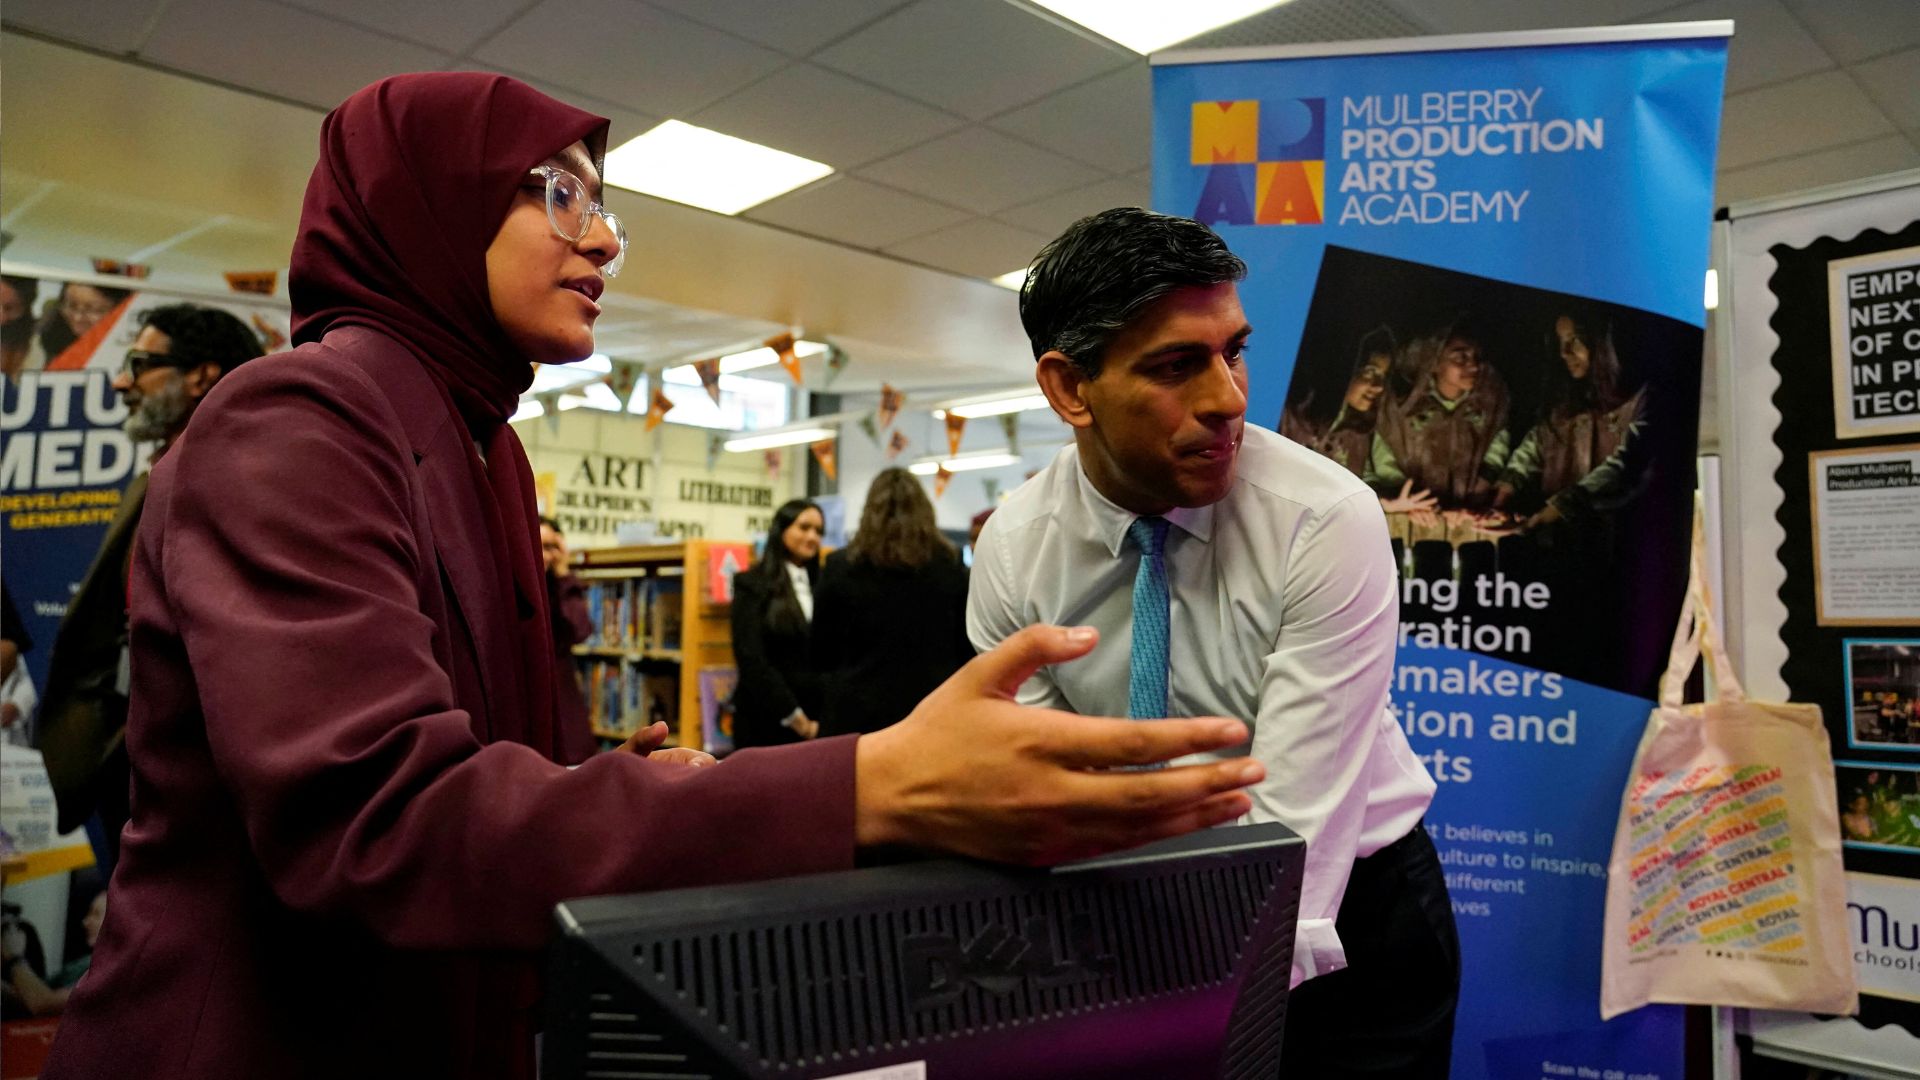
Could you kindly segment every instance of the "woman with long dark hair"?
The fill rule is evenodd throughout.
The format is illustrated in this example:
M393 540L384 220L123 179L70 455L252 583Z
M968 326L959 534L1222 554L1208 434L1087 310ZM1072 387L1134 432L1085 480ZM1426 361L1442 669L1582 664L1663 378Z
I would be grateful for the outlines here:
M807 499L792 499L776 510L761 557L750 569L735 576L732 614L733 648L740 678L733 698L735 745L739 747L771 746L808 740L819 736L824 702L822 684L812 651L815 588L819 582L821 537L825 519L819 507Z
M904 468L894 467L879 472L869 488L858 531L847 548L828 557L823 573L814 626L814 652L827 686L827 733L872 732L897 721L903 701L908 709L975 655L964 629L968 577L955 548L938 529L934 511L920 480Z
M1537 421L1514 451L1500 479L1496 505L1504 506L1510 501L1534 511L1523 526L1529 531L1613 509L1631 495L1642 471L1628 451L1645 426L1645 387L1629 394L1622 391L1620 365L1609 327L1597 320L1562 313L1547 338L1544 403Z

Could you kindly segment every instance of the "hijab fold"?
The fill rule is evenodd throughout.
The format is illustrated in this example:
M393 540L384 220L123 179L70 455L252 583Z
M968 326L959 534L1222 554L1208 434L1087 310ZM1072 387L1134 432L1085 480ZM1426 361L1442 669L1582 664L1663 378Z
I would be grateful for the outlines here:
M527 173L556 152L583 140L597 167L604 150L608 121L547 97L513 78L480 73L433 73L389 77L358 92L327 116L322 126L319 158L308 186L289 274L294 344L318 341L334 329L358 325L392 338L415 356L443 390L447 407L472 437L467 468L485 518L498 584L492 610L467 616L477 633L504 634L501 654L521 660L502 680L503 701L491 706L486 737L527 743L552 756L557 749L554 675L530 464L508 420L533 371L493 316L484 257Z

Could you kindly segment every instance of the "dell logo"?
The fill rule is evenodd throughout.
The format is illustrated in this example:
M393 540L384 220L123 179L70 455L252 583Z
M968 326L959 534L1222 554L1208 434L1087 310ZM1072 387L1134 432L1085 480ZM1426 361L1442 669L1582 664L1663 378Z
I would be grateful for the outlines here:
M963 947L958 937L941 934L918 934L902 939L900 956L908 1002L915 1009L935 1007L956 1001L969 984L995 996L1011 993L1025 981L1035 989L1046 989L1099 979L1117 969L1117 958L1100 951L1089 915L1069 915L1064 951L1044 917L1029 917L1018 934L998 925L989 925Z

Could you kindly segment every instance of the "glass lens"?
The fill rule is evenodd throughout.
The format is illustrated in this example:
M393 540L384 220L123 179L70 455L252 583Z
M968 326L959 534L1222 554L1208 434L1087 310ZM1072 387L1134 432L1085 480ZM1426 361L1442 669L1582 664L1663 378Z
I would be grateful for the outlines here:
M550 223L563 238L576 242L586 234L590 220L590 201L582 181L568 172L556 169L550 172L547 193L547 207Z
M602 272L605 277L611 278L619 273L624 264L628 248L628 237L620 218L611 212L602 210L599 215L605 220L617 243L617 249L610 261L603 266Z

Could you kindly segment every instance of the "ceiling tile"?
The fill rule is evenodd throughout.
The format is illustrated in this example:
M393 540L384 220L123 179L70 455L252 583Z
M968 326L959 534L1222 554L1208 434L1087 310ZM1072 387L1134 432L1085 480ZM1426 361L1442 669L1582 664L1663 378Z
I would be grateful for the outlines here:
M455 62L454 70L487 70L515 78L551 97L608 119L610 127L607 147L611 149L657 126L665 117L630 110L571 88L562 86L516 71L497 66Z
M1855 65L1852 71L1872 99L1896 125L1908 131L1920 131L1920 65L1920 49L1911 49Z
M985 214L1086 184L1101 177L1097 170L983 128L970 127L858 170L863 176Z
M1779 0L1704 0L1660 13L1660 22L1677 22L1731 18L1738 29L1729 45L1726 84L1728 94L1834 67L1833 59Z
M1920 153L1905 136L1893 135L1834 149L1796 156L1747 168L1723 171L1719 177L1716 204L1723 205L1749 199L1784 194L1821 186L1920 166Z
M1895 131L1892 125L1845 71L1830 71L1726 97L1719 157L1721 169L1735 169L1776 158L1857 142Z
M162 0L132 0L111 4L77 3L73 0L7 0L3 13L8 24L113 53L130 53L138 46L140 35Z
M923 101L975 119L988 117L1137 60L1136 54L1074 32L1002 0L920 0L816 54L815 61Z
M990 121L992 127L1116 173L1130 171L1149 161L1151 146L1151 75L1144 61L1055 94Z
M693 19L778 50L791 56L806 56L818 48L903 5L904 0L781 0L773 4L763 0L650 0L657 6L667 8Z
M674 15L628 0L546 0L475 51L476 57L645 113L671 116L688 114L785 65L787 61L778 54ZM555 33L555 26L579 27L575 33Z
M1911 0L1791 0L1792 9L1839 63L1850 63L1920 43L1920 5Z
M1549 3L1538 0L1447 0L1443 3L1426 0L1391 0L1393 6L1415 23L1426 25L1435 34L1605 25L1637 20L1671 6L1671 0L1555 0Z
M888 247L887 252L913 261L967 275L989 278L1026 266L1048 241L1050 237L981 217Z
M690 122L846 169L883 157L931 139L964 123L958 118L810 64L800 63L781 70L691 117Z
M241 0L181 0L172 4L139 53L142 58L221 81L330 109L355 91L390 74L441 69L451 58L445 54L293 8Z
M1085 216L1116 207L1129 206L1148 207L1150 203L1150 185L1143 179L1129 178L1104 180L1089 186L1046 198L1033 203L1001 211L994 216L998 219L1049 236L1059 235L1069 225Z
M396 3L391 0L279 0L281 2L444 51L461 54L509 21L524 5L524 0L462 0L460 4Z
M748 210L747 217L808 234L873 250L956 223L971 216L963 211L849 176L838 176Z

